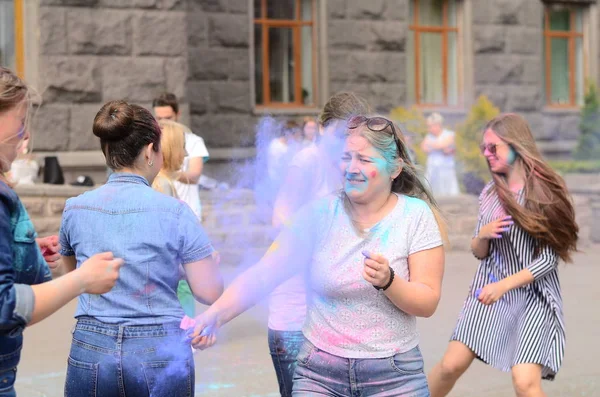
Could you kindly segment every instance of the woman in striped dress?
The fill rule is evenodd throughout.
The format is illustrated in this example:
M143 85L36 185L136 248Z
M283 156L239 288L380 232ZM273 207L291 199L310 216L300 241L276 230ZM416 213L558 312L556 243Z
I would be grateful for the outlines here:
M565 336L561 294L557 268L559 260L570 261L571 253L576 250L578 227L575 221L574 209L563 180L542 159L527 123L522 117L514 114L504 114L489 122L484 131L482 151L487 160L493 179L481 193L478 224L471 245L474 255L481 260L445 355L430 373L429 380L432 397L446 396L475 358L506 372L511 371L516 396L544 396L541 386L541 379L553 380L560 367L564 353Z

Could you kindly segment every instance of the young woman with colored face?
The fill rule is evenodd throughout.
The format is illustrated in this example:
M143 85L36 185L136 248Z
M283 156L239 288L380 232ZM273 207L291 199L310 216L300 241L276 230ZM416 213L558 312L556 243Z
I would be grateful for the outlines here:
M435 312L440 296L444 262L444 251L434 201L416 174L399 130L386 118L357 116L347 122L339 168L343 188L340 192L309 203L294 216L259 263L242 274L206 312L196 318L193 343L198 348L208 347L216 341L215 331L251 306L284 280L297 273L305 274L308 291L307 318L303 328L305 340L298 354L292 396L343 396L352 395L373 396L396 395L429 396L416 326L416 317L429 317Z
M565 346L565 335L561 293L557 267L560 260L569 261L576 248L578 230L572 203L563 180L541 157L526 120L515 114L504 114L490 121L484 130L481 150L487 161L493 178L480 195L479 219L471 245L474 255L481 260L446 353L429 375L432 396L438 397L446 395L475 358L503 371L511 372L516 395L520 397L544 396L541 386L541 379L553 380L561 365Z

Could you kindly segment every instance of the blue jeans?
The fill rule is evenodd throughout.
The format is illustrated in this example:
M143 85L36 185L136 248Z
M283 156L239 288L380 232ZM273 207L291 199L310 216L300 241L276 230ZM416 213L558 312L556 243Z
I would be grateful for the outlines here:
M407 352L397 354L391 357L376 359L349 359L332 355L317 348L308 341L302 346L297 357L298 361L293 384L293 397L305 396L358 397L382 397L392 396L415 397L426 397L430 395L424 369L423 359L420 350L416 347Z
M16 379L16 372L17 370L16 367L0 372L0 397L16 397L16 392L14 388L14 384Z
M279 331L268 329L268 339L270 352L278 381L280 393L282 397L291 397L292 391L293 376L296 368L296 358L300 348L303 344L305 339L301 331Z
M74 330L71 349L69 356L65 387L65 397L99 396L108 397L123 397L127 396L148 397L193 396L195 380L194 363L189 340L185 339L184 331L175 323L141 326L123 326L106 324L90 318L80 318Z

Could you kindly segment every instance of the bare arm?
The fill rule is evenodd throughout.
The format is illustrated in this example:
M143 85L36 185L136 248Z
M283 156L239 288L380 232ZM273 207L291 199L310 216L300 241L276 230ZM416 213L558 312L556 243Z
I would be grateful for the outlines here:
M207 305L213 304L222 294L224 286L222 277L217 263L211 255L199 261L190 263L184 265L187 280L196 300Z
M203 170L204 161L202 157L193 157L188 160L188 167L187 171L182 171L178 177L178 181L183 183L190 184L197 184L199 180Z
M395 278L392 284L384 293L398 308L407 313L415 316L424 317L429 317L434 314L440 300L443 275L444 271L445 256L443 246L442 246L418 252L413 254L408 257L408 263L410 275L410 282L401 278Z

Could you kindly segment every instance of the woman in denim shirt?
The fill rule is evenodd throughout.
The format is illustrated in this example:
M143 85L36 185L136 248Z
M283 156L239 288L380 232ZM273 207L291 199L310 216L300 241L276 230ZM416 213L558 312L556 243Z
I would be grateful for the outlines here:
M73 335L65 386L65 395L77 397L85 395L112 396L194 396L194 363L189 339L179 325L185 315L176 295L179 278L179 264L183 265L188 281L197 300L208 305L222 294L223 282L212 256L213 248L197 218L185 203L155 191L151 185L161 168L163 160L160 144L161 130L151 113L142 107L122 101L112 101L103 106L94 119L93 132L98 137L108 166L114 171L104 186L67 201L64 211L60 234L61 253L66 266L73 270L94 253L108 249L124 259L119 280L112 291L103 295L82 294L76 312L77 323Z
M55 267L58 255L51 253L44 257L40 249L54 251L52 239L36 239L37 235L26 211L5 175L17 155L18 150L23 140L30 137L26 127L30 98L29 90L25 83L9 70L0 67L0 397L15 397L14 384L23 341L22 332L26 326L39 322L59 309L82 292L97 293L107 292L116 282L122 261L113 258L111 253L107 253L96 255L87 260L78 271L52 281L52 277L46 260Z

